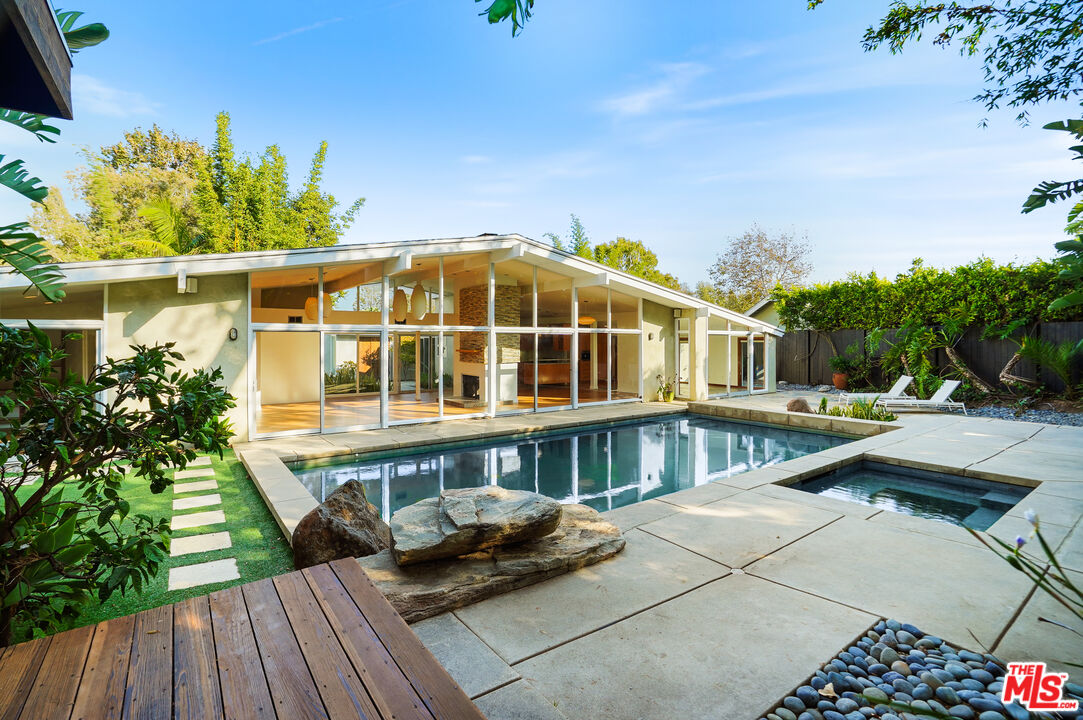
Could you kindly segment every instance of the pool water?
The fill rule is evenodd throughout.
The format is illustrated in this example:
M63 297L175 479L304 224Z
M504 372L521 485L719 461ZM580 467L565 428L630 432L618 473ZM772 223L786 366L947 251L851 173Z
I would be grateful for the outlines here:
M469 446L295 469L294 473L318 501L352 478L363 482L369 501L378 507L385 520L400 508L439 494L441 490L493 485L538 492L566 503L584 503L602 512L813 453L848 442L848 438L686 415L655 419Z
M790 486L804 491L875 507L894 512L969 527L976 530L986 530L1032 490L1026 487L866 461L862 461Z

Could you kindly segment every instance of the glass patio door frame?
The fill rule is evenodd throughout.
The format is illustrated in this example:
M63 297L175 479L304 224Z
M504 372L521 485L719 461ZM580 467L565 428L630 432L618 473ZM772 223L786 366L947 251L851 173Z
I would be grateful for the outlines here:
M765 332L749 331L747 344L748 352L747 364L748 372L747 381L750 395L766 394L768 390L767 383L767 336ZM756 363L755 356L757 343L759 343L762 351L763 387L757 389L755 382L756 372Z

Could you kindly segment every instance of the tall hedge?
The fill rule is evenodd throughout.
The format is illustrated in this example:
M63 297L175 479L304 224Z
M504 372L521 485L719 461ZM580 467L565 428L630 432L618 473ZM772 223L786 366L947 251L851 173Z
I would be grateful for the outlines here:
M1038 260L1026 265L997 265L987 257L949 270L925 267L920 259L914 261L912 268L892 281L872 273L865 275L852 273L844 280L788 290L777 288L773 295L782 325L788 328L822 330L893 328L911 321L926 325L938 325L946 318L970 318L973 325L1004 325L1016 319L1048 321L1083 320L1083 306L1054 313L1048 311L1048 304L1069 291L1070 283L1056 277L1060 266L1055 262Z

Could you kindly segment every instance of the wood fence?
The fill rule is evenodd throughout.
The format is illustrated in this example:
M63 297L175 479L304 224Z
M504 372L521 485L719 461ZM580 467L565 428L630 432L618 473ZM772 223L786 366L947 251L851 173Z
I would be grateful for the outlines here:
M865 342L869 332L862 330L843 330L827 333L806 330L788 331L779 342L776 357L778 380L805 385L831 384L832 376L829 360L835 354L826 337L830 336L839 354L856 343L860 348L860 353L866 356ZM1019 346L1010 340L981 340L982 328L970 328L955 349L970 368L980 377L995 386L999 385L999 374ZM1079 341L1083 336L1083 322L1040 323L1034 332L1043 339L1052 342ZM1053 392L1064 391L1064 383L1048 369L1037 367L1029 361L1022 361L1011 371L1016 375L1040 381ZM890 330L885 333L878 350L872 353L878 357L894 341L897 331ZM937 368L948 368L950 363L944 351L938 349L931 359ZM1081 378L1081 363L1077 363L1073 373L1073 383L1079 383ZM873 377L876 382L892 382L894 378Z

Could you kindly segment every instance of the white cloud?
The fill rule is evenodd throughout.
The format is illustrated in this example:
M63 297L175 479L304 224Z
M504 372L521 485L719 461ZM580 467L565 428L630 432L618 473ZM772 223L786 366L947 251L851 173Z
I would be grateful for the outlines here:
M608 98L600 104L601 109L619 117L638 116L652 113L671 105L681 92L685 90L695 79L709 72L709 68L701 63L686 62L665 64L660 67L662 77L653 83L637 90Z
M122 118L140 115L154 115L160 107L159 104L150 100L138 92L118 89L110 86L94 77L81 74L72 74L72 88L73 104L77 112L84 111L93 114Z
M253 46L261 45L276 42L289 37L321 28L336 23L343 21L343 16L324 20L305 26L298 27L260 40L254 42Z

